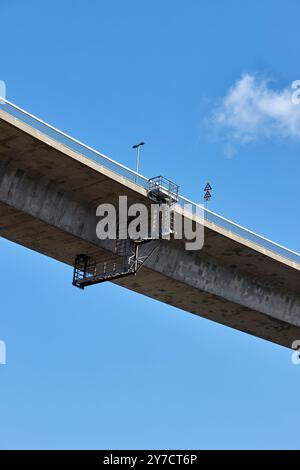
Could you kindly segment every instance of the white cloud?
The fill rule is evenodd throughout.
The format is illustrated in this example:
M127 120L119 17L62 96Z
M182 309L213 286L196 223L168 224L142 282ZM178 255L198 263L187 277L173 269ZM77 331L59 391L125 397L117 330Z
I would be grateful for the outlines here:
M258 139L273 138L287 138L300 141L300 104L293 103L292 97L296 92L299 96L299 91L292 90L291 86L285 88L281 90L275 90L270 87L270 81L252 74L245 74L236 82L213 112L212 118L213 122L217 129L223 131L226 142L225 152L229 154L234 153L235 144L240 143L247 143Z

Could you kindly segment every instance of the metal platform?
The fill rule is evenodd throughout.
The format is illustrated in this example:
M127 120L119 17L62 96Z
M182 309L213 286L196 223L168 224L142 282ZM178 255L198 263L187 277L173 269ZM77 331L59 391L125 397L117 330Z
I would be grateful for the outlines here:
M116 243L115 254L112 253L111 256L104 260L91 257L85 254L80 254L76 256L74 266L73 281L73 285L79 288L83 289L88 286L107 281L112 281L118 278L136 274L149 255L145 256L139 256L139 246L152 240L153 239L137 240L128 239L122 240L117 240ZM151 255L153 251L149 254Z
M162 176L158 176L152 178L148 180L148 184L147 188L148 194L149 199L158 204L166 204L171 205L175 204L178 200L179 186L173 182Z

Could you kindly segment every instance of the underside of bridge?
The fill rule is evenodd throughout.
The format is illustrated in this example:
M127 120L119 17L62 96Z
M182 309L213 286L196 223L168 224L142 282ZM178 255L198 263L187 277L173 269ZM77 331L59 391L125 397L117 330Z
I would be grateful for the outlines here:
M141 256L153 253L145 262L137 275L118 278L114 283L186 311L288 347L296 339L300 339L300 302L299 275L300 265L228 231L206 220L204 230L204 247L198 251L185 251L185 240L155 240L140 247ZM96 207L101 203L111 203L118 206L118 196L126 194L129 203L150 203L145 189L57 141L50 138L0 110L0 236L74 267L75 257L80 253L104 263L109 257L118 260L113 240L100 241L96 235ZM101 285L89 288L101 289Z

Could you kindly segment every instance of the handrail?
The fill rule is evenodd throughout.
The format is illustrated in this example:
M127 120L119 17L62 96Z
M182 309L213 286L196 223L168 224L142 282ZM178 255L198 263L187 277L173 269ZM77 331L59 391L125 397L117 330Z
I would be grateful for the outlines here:
M0 110L1 108L1 101L3 101L7 104L36 121L40 123L50 129L56 132L62 136L87 149L106 159L116 165L128 171L146 181L148 181L148 179L142 175L135 171L116 161L104 154L87 145L55 127L46 122L16 105L4 98L0 96Z
M129 180L147 189L148 178L109 157L67 134L9 101L6 98L0 97L0 110L10 115L45 135L59 141L63 141L64 145L92 160L98 162L100 158L100 163ZM246 228L182 196L179 196L178 203L182 205L191 204L194 210L198 208L202 210L206 219L220 227L226 226L226 229L241 236L246 239L253 241L257 244L272 251L300 264L300 253L299 253L273 241Z
M182 196L180 196L180 198L189 204L193 204L201 210L214 216L217 218L222 220L242 230L247 232L252 235L258 237L263 240L276 246L287 251L300 257L300 253L297 253L297 252L290 249L259 234L238 224L237 223L230 220L221 215L214 212L209 209L204 207L199 204L192 201Z

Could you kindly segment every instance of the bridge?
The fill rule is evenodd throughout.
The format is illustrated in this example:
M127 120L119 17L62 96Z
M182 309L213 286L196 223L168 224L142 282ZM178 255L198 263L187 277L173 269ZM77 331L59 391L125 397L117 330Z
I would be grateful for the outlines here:
M102 264L112 257L118 261L112 240L98 240L95 229L97 224L96 207L102 203L111 203L117 206L119 195L127 195L129 204L139 202L148 205L148 179L48 124L5 99L0 98L0 236L72 266L79 253ZM185 251L184 240L157 240L154 253L147 258L151 250L151 243L140 248L145 261L136 276L119 277L111 281L116 284L194 314L290 348L293 341L300 338L300 296L299 284L300 254L259 235L205 208L204 217L199 219L197 209L202 207L179 194L174 212L182 214L183 205L190 204L189 212L183 212L185 217L204 227L204 247L197 251Z

